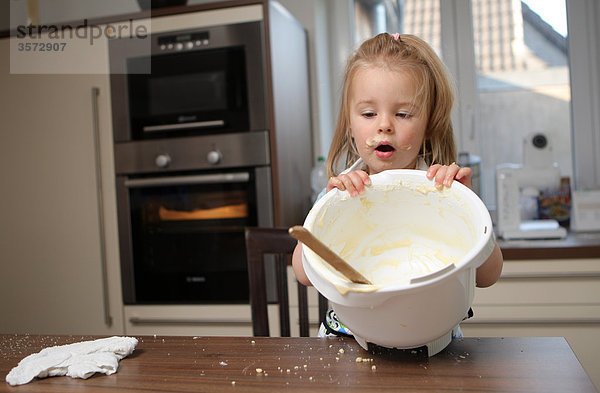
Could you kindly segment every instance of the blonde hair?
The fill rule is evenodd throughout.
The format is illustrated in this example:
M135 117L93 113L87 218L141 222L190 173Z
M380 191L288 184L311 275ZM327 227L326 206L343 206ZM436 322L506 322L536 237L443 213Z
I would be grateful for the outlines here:
M336 176L340 161L345 158L345 168L360 158L351 136L349 120L350 115L349 101L350 87L357 70L372 66L382 67L397 72L411 72L420 88L414 100L421 100L421 110L426 111L427 123L425 136L419 154L429 166L435 163L448 165L456 160L456 151L451 120L451 111L454 100L454 90L445 66L428 44L418 37L411 35L400 35L397 40L392 35L382 33L364 42L349 59L345 69L341 104L336 129L334 134L327 161L328 176Z

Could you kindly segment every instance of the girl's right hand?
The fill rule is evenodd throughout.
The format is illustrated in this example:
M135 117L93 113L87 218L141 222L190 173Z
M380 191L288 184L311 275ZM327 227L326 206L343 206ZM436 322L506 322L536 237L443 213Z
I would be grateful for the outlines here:
M328 193L331 189L336 188L342 191L347 190L352 197L363 194L365 190L365 187L371 184L369 176L364 170L356 170L334 177L329 178L326 190Z

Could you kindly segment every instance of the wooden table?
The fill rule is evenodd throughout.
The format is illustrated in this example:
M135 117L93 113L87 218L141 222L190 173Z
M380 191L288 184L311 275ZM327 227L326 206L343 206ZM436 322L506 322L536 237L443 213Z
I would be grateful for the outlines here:
M46 347L97 338L88 336L58 336L0 335L0 392L135 392L150 391L173 392L254 392L282 391L308 392L353 390L363 392L398 391L482 391L499 392L595 392L596 390L565 340L561 338L468 338L455 340L444 350L430 359L422 351L401 351L377 350L372 353L364 350L352 339L344 338L180 337L142 336L134 354L120 361L119 372L110 376L96 375L86 380L58 377L35 380L29 384L12 387L4 381L6 374L24 357Z

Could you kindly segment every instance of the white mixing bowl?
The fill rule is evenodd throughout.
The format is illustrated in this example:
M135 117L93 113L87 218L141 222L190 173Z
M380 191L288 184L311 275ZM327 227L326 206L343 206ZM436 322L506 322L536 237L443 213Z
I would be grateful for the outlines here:
M308 277L317 290L329 300L338 317L353 333L358 342L366 348L368 342L391 348L413 348L428 344L448 335L466 315L473 300L475 284L475 269L487 259L494 247L491 218L485 206L475 193L456 181L439 191L421 170L390 170L371 176L371 184L363 195L352 197L346 191L332 190L317 202L307 216L304 226L372 282L373 286L353 284L307 247L303 246L303 264Z

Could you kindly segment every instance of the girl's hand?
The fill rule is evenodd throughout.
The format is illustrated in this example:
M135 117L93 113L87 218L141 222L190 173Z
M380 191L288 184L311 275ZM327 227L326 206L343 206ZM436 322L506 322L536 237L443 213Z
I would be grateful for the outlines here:
M466 167L461 168L456 164L454 163L450 165L445 165L435 164L431 166L427 172L427 178L431 179L435 178L435 186L440 189L445 186L448 187L452 184L453 180L456 180L467 187L472 188L471 183L472 172L470 168Z
M353 198L354 197L364 193L366 185L370 185L371 183L369 176L364 170L358 170L354 171L334 177L329 178L326 190L328 193L331 189L336 188L342 191L347 190Z

